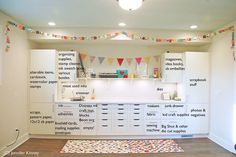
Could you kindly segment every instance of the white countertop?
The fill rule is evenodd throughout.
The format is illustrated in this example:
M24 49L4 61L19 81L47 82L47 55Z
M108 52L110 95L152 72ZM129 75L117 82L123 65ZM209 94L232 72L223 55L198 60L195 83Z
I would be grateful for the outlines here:
M54 102L57 103L77 103L75 104L82 103L133 103L131 104L138 103L144 104L151 103L184 103L184 101L167 100L150 99L97 99L91 100L93 99L89 99L82 101L72 101L69 99L64 99L62 100L58 100Z

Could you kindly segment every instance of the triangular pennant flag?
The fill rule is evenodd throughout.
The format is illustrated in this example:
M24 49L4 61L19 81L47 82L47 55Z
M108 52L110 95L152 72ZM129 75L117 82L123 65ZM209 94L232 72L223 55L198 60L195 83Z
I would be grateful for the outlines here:
M141 63L142 59L142 57L138 57L136 58L135 59L137 64L139 65Z
M119 66L121 66L123 62L124 58L117 58L117 59Z
M104 62L105 57L98 57L100 65L101 63L102 65L103 60Z
M107 62L109 65L113 65L112 64L114 60L114 58L107 58Z
M150 58L150 56L146 56L145 58L144 56L144 62L148 64L150 61L151 56Z
M157 61L155 62L159 62L160 56L156 55L157 56L153 56L153 58Z
M85 62L87 55L86 54L80 53L81 58L83 62Z
M93 63L95 59L95 56L90 56L90 63Z
M131 66L131 63L133 59L131 58L126 58L126 60L129 66L130 64Z

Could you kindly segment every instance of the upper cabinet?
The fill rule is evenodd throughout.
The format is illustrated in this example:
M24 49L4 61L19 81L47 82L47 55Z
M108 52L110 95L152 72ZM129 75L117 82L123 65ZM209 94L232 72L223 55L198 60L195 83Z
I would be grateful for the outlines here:
M161 65L162 71L161 69L162 82L175 83L181 83L183 79L183 72L185 68L183 63L183 54L181 53L164 53L161 57Z
M57 54L57 76L59 81L75 81L77 77L77 70L79 62L79 56L77 52L75 51L59 51Z
M56 76L56 71L55 67L56 59L56 50L31 50L30 55L30 63L29 80L30 98L30 102L53 102L54 98L55 85L57 81Z
M208 103L209 101L209 54L206 52L185 52L184 55L186 68L185 71L185 85L186 101L189 103Z

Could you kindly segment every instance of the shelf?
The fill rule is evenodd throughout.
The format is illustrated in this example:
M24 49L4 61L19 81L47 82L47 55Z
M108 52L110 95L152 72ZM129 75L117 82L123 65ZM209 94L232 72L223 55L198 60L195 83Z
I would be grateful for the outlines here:
M75 82L81 80L125 80L129 81L132 80L130 81L135 80L150 80L157 81L161 81L161 78L77 78L76 80L72 81L59 81L62 82Z

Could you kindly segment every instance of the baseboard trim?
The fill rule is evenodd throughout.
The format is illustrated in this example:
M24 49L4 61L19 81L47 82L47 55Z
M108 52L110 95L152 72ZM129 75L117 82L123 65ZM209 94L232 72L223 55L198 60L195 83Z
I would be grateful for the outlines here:
M216 135L217 134L210 133L209 135L209 139L215 143L219 145L232 153L234 153L235 155L236 151L234 149L234 144L227 141Z
M44 135L34 134L29 136L31 137L29 138L35 138L52 139L180 139L197 138L208 138L208 136L209 135L205 134L194 135L190 137L181 137L181 135L165 135L161 136L153 135L147 135L143 136L137 135L103 135L71 135L67 136L61 135Z
M0 157L3 157L8 154L13 150L22 144L30 138L28 133L26 133L24 134L18 138L17 142L13 145L8 147L3 147L0 152Z

